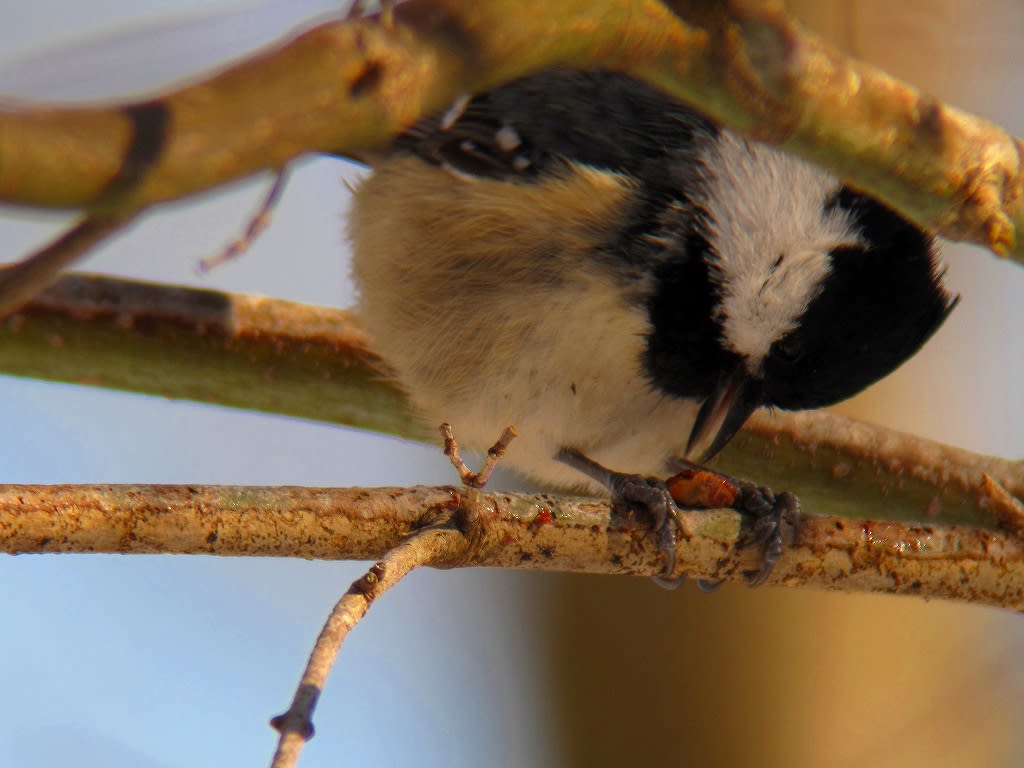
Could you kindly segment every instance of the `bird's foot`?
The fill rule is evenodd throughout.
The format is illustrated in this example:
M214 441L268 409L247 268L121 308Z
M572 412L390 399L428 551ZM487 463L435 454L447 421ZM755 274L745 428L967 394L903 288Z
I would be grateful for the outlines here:
M679 506L692 509L711 508L732 508L743 516L746 529L740 542L740 547L759 547L763 554L762 568L747 581L749 587L759 586L768 578L785 548L785 530L787 525L797 526L799 521L799 500L790 492L775 493L772 489L685 462L677 462L681 470L666 481L666 486ZM722 582L701 582L699 586L706 591L713 591Z
M664 482L656 478L616 472L608 469L575 449L565 448L558 455L558 460L580 471L609 490L613 509L629 512L639 507L649 513L658 536L658 546L665 559L665 567L662 575L653 578L656 583L666 589L676 589L685 581L686 575L675 576L677 535L680 529L678 508L668 487Z
M787 521L796 524L799 513L798 499L791 492L776 494L770 489L695 465L683 463L679 472L666 480L612 471L575 449L565 448L557 455L560 461L573 467L611 491L613 508L628 511L641 507L649 514L658 537L658 546L665 559L665 568L662 575L653 578L662 587L673 589L685 582L685 575L675 576L677 536L681 528L679 509L708 509L731 508L743 515L745 528L739 545L743 547L759 547L763 554L762 568L747 581L750 587L761 585L768 577L784 550L784 531ZM697 585L704 591L713 591L722 583L700 580Z

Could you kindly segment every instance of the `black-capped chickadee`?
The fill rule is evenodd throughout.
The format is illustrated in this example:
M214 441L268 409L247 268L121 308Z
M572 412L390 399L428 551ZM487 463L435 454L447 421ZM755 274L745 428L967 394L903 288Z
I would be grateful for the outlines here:
M455 104L449 111L410 127L385 155L370 159L374 173L357 188L349 221L360 311L373 342L416 407L432 422L450 421L463 444L484 450L509 423L520 433L505 455L508 464L546 485L594 490L593 482L560 459L566 449L623 473L663 474L676 457L705 461L721 449L758 406L795 410L822 407L850 397L902 364L934 333L956 301L945 291L932 237L880 203L807 162L732 133L643 83L619 74L558 71L541 73Z

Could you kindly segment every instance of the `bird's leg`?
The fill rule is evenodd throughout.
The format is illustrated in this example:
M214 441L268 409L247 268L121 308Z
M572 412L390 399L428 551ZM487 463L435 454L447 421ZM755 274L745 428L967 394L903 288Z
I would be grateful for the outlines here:
M788 519L795 527L799 521L799 502L796 496L788 492L776 493L771 489L681 460L676 460L672 463L677 472L665 482L676 504L689 508L703 508L726 507L734 509L753 523L741 545L761 547L764 557L761 570L747 582L750 587L758 586L766 580L784 550L783 524ZM700 587L709 591L717 587L719 583L702 582Z
M675 589L685 581L685 575L675 576L677 534L679 527L678 508L666 484L657 478L612 471L573 448L563 448L557 456L558 460L572 467L608 489L612 494L612 508L632 510L639 506L644 508L653 519L653 526L659 537L659 549L665 557L665 568L662 576L654 577L655 582L664 588Z
M678 472L666 480L612 471L575 449L564 447L557 456L558 460L576 469L611 491L613 508L643 506L651 516L659 536L659 548L665 556L666 564L664 575L654 579L661 586L674 589L684 582L685 576L673 577L676 563L675 549L680 522L678 508L695 509L732 508L754 523L743 546L756 546L762 548L764 559L761 570L747 582L749 586L758 586L766 580L784 550L783 519L797 520L800 505L792 493L775 494L771 489L738 479L686 462L676 462ZM704 591L713 591L720 583L699 580L697 585Z

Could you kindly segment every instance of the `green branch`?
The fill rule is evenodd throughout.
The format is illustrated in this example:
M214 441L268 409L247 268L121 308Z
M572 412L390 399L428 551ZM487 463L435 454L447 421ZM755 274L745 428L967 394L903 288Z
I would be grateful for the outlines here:
M384 366L349 312L276 300L83 276L69 276L0 326L0 371L12 374L205 402L347 425L417 439L436 440L436 425L418 424L402 394L389 384ZM983 456L824 413L756 416L728 447L717 464L727 472L798 494L807 513L850 517L997 527L996 512L1005 508L1011 520L1015 513L995 496L999 487L1015 498L1024 496L1024 464Z

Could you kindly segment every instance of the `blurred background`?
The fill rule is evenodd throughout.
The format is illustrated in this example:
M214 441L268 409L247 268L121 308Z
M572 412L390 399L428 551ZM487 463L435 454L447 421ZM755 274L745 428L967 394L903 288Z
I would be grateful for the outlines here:
M715 766L1016 766L1024 762L1024 675L1021 618L993 610L893 598L726 586L710 597L691 586L665 593L645 580L473 570L416 573L379 603L348 640L316 713L317 735L305 751L301 765L548 766L676 765ZM193 557L26 556L0 558L0 656L5 660L0 708L0 768L259 765L268 763L275 739L266 719L284 709L326 612L366 564ZM0 443L0 482L126 482L368 485L453 482L440 449L303 421L87 388L0 377L6 439ZM197 0L38 0L4 7L0 29L0 95L15 99L105 99L151 91L271 41L295 25L335 8L329 0L276 0L228 3ZM270 228L246 256L200 278L195 265L241 232L270 181L258 178L151 214L89 258L84 270L343 306L352 302L343 229L347 194L342 183L363 171L336 159L311 159L298 165ZM1024 406L1020 399L1024 272L974 248L948 246L949 281L963 297L960 308L925 350L902 370L841 409L848 414L979 451L1014 458L1024 456ZM1021 69L1015 64L1024 30L1024 6L1009 0L970 3L945 0L818 2L792 2L795 12L832 41L945 99L1024 134ZM70 217L5 208L0 209L0 260L14 260L53 236Z

